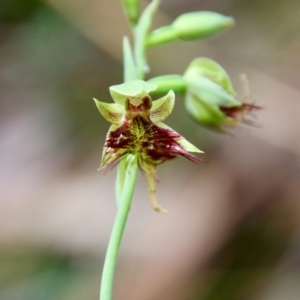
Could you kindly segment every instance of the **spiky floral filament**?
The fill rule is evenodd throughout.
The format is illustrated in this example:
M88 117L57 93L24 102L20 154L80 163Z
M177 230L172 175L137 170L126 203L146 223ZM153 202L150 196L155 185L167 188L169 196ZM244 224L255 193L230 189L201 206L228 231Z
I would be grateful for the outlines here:
M140 115L136 115L132 120L126 120L122 126L115 130L110 132L105 144L106 150L104 156L110 156L115 155L115 158L112 162L118 159L125 154L134 154L140 160L146 161L151 164L156 165L173 158L177 155L181 155L194 162L199 162L198 158L185 150L177 141L182 137L175 132L169 129L165 129L158 126L149 120Z
M155 192L156 192L156 178L155 174L156 166L179 155L180 155L194 162L199 162L198 158L185 150L178 142L182 138L179 134L172 130L159 127L151 121L147 114L137 114L126 119L122 126L113 131L110 132L105 143L105 149L103 160L103 167L113 167L121 158L127 154L133 154L137 159L139 167L146 177L148 182L148 186L151 205L156 211L167 212L157 204Z

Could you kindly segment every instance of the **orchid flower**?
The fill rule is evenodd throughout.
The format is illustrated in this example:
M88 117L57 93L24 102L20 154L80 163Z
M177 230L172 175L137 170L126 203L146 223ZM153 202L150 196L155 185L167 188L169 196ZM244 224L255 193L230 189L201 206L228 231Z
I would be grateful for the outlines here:
M151 204L154 210L158 212L167 213L167 211L157 203L156 194L156 166L179 155L184 157L193 162L199 162L198 158L188 152L203 152L190 143L179 134L162 122L171 112L174 106L175 98L174 92L170 90L167 95L157 100L153 101L149 93L156 90L158 85L140 80L132 80L118 85L110 86L110 93L115 103L105 103L94 99L97 106L100 112L105 119L112 124L109 129L104 146L100 169L108 168L112 168L128 155L132 155L136 158L139 168L145 176L148 182L148 190Z
M235 92L233 88L229 77L225 70L218 64L211 59L203 58L197 58L190 63L183 77L184 77L186 84L184 99L185 108L191 117L201 124L222 132L226 132L226 127L234 127L240 124L241 122L256 126L260 125L245 116L263 108L250 102L251 99L247 79L245 75L241 75L241 80L244 96L243 102L238 101L235 96Z

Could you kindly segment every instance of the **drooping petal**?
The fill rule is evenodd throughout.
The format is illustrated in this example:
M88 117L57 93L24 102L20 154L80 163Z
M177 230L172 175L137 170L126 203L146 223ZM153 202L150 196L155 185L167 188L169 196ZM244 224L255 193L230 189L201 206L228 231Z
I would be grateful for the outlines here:
M150 203L153 209L157 212L158 212L162 213L167 215L168 211L158 204L156 194L156 185L157 181L156 174L156 166L152 164L148 164L146 161L142 160L138 161L141 171L144 173L147 180L148 186L148 190Z
M107 103L101 102L94 98L94 100L98 109L104 118L109 122L116 125L120 125L122 122L124 117L125 111L124 107L122 105L115 103Z
M170 114L173 109L175 101L175 95L174 93L171 89L168 94L165 96L157 100L152 102L152 107L150 113L150 118L152 122L157 123L161 122L162 121Z
M123 105L125 105L125 100L129 97L141 96L142 97L149 94L151 92L155 90L156 90L157 86L156 84L143 81L144 80L132 80L126 82L122 84L112 86L109 88L111 96L116 103Z

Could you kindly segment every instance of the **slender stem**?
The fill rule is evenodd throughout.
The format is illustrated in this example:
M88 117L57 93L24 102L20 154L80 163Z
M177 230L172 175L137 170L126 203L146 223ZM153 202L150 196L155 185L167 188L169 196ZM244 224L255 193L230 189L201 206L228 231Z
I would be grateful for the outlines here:
M100 289L100 300L111 300L112 298L113 284L117 258L121 241L129 212L135 185L138 166L136 158L132 155L127 155L119 164L118 169L118 173L116 181L116 195L118 208L107 250L104 264ZM151 24L153 15L157 8L159 3L159 0L154 0L148 7L143 15L139 25L133 29L134 37L134 52L133 54L128 39L125 37L123 41L124 73L124 81L135 79L144 79L146 63L145 46L145 38Z
M127 158L125 173L124 185L122 190L121 201L119 204L118 210L113 227L108 246L103 269L101 285L100 290L100 300L111 300L112 298L113 282L117 258L122 237L127 219L130 208L135 185L136 181L137 169L137 161L132 155Z

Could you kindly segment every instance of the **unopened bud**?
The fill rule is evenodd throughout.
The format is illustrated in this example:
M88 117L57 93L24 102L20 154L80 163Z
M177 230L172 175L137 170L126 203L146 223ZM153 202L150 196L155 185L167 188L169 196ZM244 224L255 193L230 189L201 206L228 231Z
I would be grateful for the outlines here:
M230 79L223 67L214 61L207 58L201 57L193 60L189 65L184 75L185 78L191 80L200 76L207 78L222 88L231 95L235 96L235 92Z
M146 42L147 47L155 46L165 44L177 40L185 40L185 41L208 37L221 32L229 27L233 26L234 22L233 18L225 16L221 14L213 12L205 11L196 12L186 13L176 18L173 23L167 26L162 27L154 31L148 35Z
M214 128L221 131L223 126L233 126L238 124L242 120L240 117L245 111L246 106L245 106L235 98L235 93L231 84L229 77L223 68L218 64L210 59L202 58L197 58L188 67L184 75L185 81L186 79L187 88L184 99L185 108L191 117L201 124ZM237 112L233 115L233 111Z
M124 10L127 17L129 21L132 25L136 25L139 19L140 13L140 1L138 0L122 0Z
M213 12L205 11L199 12L193 12L184 14L178 17L171 25L176 29L178 38L185 40L195 40L195 39L208 37L218 33L232 26L233 26L234 22L233 18L225 16L221 14Z

